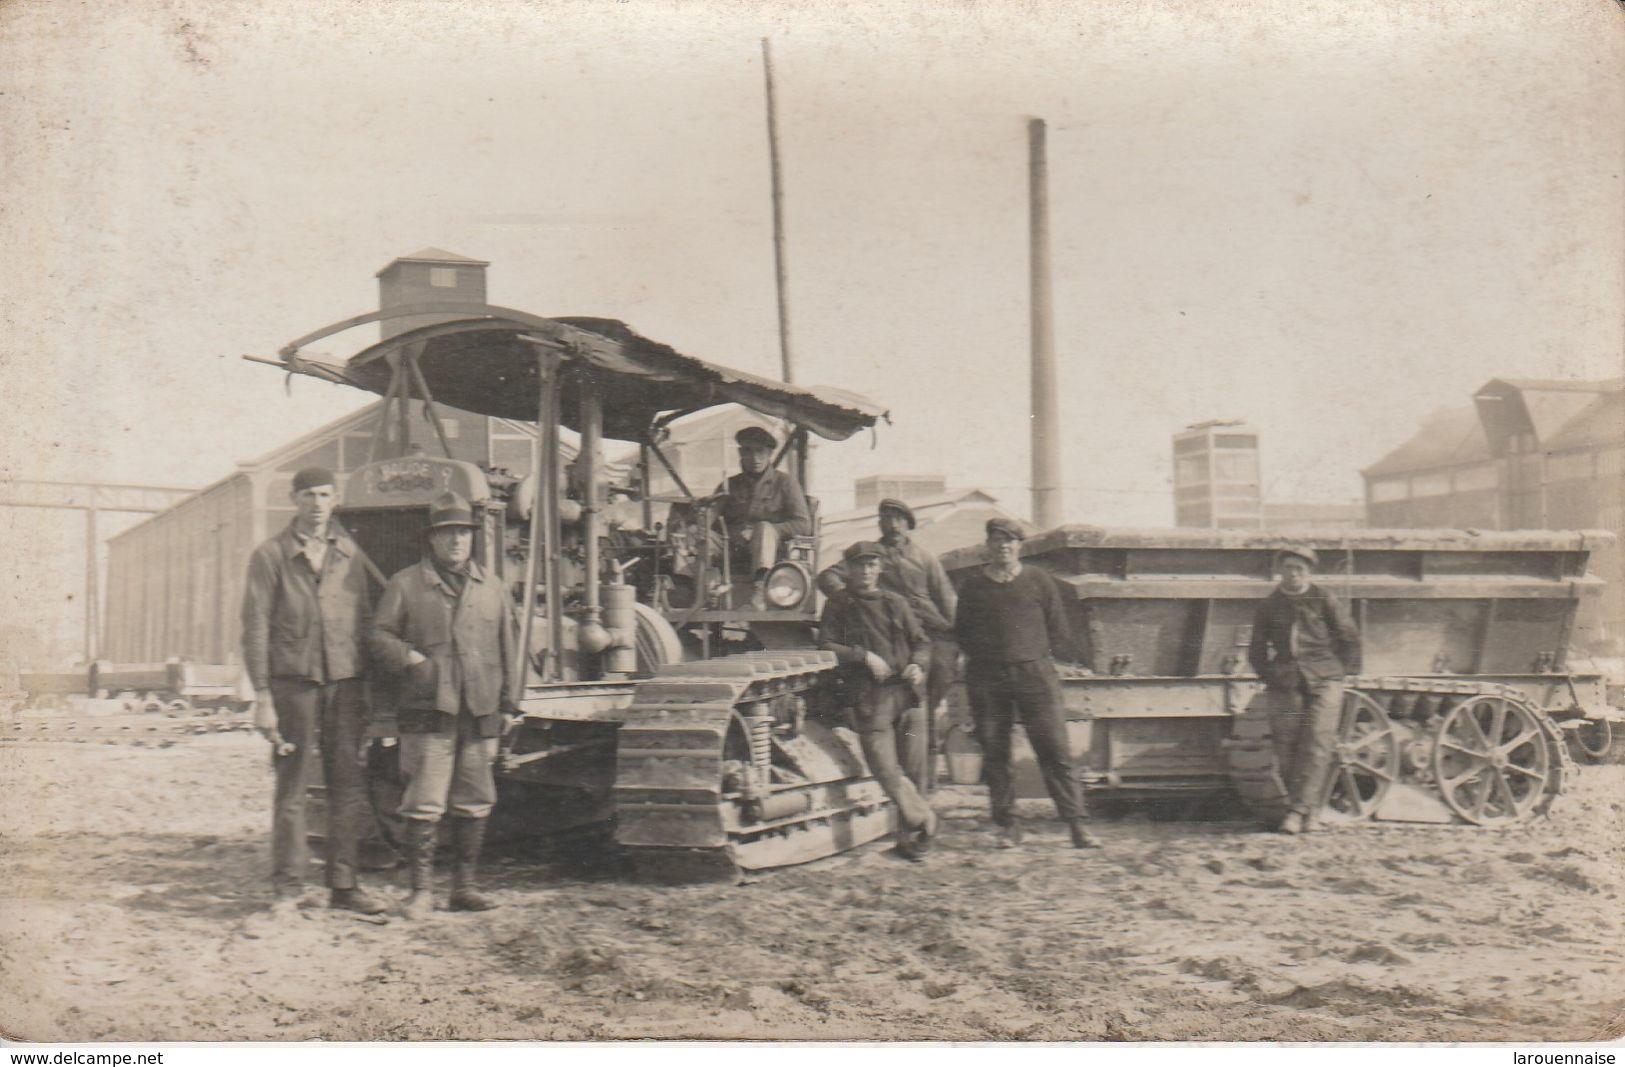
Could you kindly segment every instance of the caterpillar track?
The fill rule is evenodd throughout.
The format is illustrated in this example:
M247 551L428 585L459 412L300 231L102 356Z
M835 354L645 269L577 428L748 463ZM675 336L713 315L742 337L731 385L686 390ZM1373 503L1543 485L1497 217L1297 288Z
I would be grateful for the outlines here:
M638 683L618 734L615 783L616 837L639 880L664 882L731 881L745 872L802 863L839 853L884 836L893 828L892 805L866 768L856 736L842 725L835 695L835 656L819 651L749 653L663 667L652 678Z
M1562 731L1546 712L1513 688L1493 683L1431 678L1358 678L1347 687L1331 772L1320 809L1327 821L1385 820L1507 826L1545 815L1576 771ZM1234 788L1253 814L1266 823L1278 822L1286 810L1286 792L1278 771L1266 702L1260 698L1235 718L1226 751Z
M218 733L251 732L254 726L245 718L205 717L169 718L146 716L104 718L21 718L0 724L0 741L123 744L133 745L168 744L181 737Z

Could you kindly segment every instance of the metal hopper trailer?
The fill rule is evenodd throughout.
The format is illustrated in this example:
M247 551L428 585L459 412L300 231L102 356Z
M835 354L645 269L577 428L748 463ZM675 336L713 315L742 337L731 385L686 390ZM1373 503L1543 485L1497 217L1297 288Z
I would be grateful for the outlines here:
M1576 732L1589 751L1608 748L1610 712L1602 676L1570 669L1567 650L1581 604L1599 592L1602 582L1586 573L1589 553L1612 538L1597 532L1352 531L1331 536L1286 536L1257 531L1114 529L1070 524L1032 537L1022 544L1022 562L1051 574L1061 587L1076 634L1078 662L1061 668L1068 726L1089 796L1106 814L1136 802L1173 817L1217 810L1236 798L1263 821L1284 815L1284 799L1260 681L1251 675L1246 656L1256 603L1272 590L1273 553L1288 543L1313 546L1323 562L1315 581L1348 601L1364 638L1364 673L1347 687L1333 773L1323 803L1328 821L1390 820L1508 826L1544 814L1574 772L1566 736ZM943 557L951 576L960 579L986 557L974 546Z

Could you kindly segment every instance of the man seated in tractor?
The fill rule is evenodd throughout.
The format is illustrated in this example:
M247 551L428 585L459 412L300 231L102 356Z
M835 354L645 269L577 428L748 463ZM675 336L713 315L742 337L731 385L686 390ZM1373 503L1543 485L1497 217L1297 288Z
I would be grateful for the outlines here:
M812 535L813 528L805 494L797 479L790 473L768 467L778 443L772 434L759 426L747 426L734 435L738 445L741 472L728 478L716 491L721 517L726 524L731 566L735 573L749 573L753 583L751 606L759 611L765 607L765 581L767 573L778 560L781 540L790 537Z
M1340 722L1345 675L1358 674L1361 663L1361 637L1346 607L1333 593L1312 583L1311 576L1319 561L1312 547L1290 547L1275 554L1278 587L1258 604L1249 649L1249 660L1256 675L1265 682L1277 762L1288 796L1289 810L1277 830L1293 835L1318 829L1318 811L1324 799Z
M404 824L412 890L402 912L409 919L423 919L433 910L432 877L438 822L450 810L455 864L450 910L481 911L498 906L477 888L477 868L488 817L496 801L493 765L508 717L517 712L510 690L518 647L513 613L502 583L471 557L476 523L469 503L456 492L445 492L430 504L429 553L418 563L399 571L387 583L370 630L369 646L377 663L400 676L398 714L400 759L405 786L398 812Z
M826 601L819 628L820 647L836 654L861 745L870 770L899 811L897 851L906 858L917 861L929 850L938 818L902 769L911 756L918 761L927 743L926 712L920 697L932 645L904 597L879 587L885 549L876 542L858 542L845 549L846 586Z

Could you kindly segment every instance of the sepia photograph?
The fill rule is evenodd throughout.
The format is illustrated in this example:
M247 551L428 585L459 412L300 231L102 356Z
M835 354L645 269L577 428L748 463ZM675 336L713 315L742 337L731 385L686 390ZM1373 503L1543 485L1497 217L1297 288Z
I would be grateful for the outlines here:
M0 249L13 261L0 301L0 544L0 1042L9 1046L287 1043L730 1043L1145 1047L1623 1043L1625 1004L1625 9L1615 0L1512 5L1394 0L794 0L120 0L102 5L0 0Z

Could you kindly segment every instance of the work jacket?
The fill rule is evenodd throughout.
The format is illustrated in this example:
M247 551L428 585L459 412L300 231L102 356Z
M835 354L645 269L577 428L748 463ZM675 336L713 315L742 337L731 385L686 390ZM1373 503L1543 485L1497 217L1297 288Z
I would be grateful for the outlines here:
M431 557L396 573L387 583L369 633L369 649L379 665L399 678L396 700L399 727L404 733L439 732L453 728L455 715L464 710L477 717L480 736L493 737L502 734L501 713L514 709L510 677L518 654L514 618L503 585L471 560L461 595L443 580ZM411 651L420 652L428 661L407 667Z
M787 472L769 468L754 479L743 472L730 476L716 491L727 494L720 510L731 534L755 522L771 522L782 537L807 536L812 533L812 522L805 495L796 478Z
M1249 649L1249 661L1255 673L1269 685L1291 687L1301 678L1312 682L1358 673L1361 668L1361 642L1357 627L1342 602L1330 592L1312 583L1304 594L1290 595L1278 587L1261 602L1256 611Z
M329 521L326 548L320 579L303 553L292 524L256 548L250 558L241 613L243 655L246 673L256 690L264 693L273 679L327 683L358 677L362 672L361 641L371 608L371 590L358 547L342 525Z
M901 671L911 663L925 669L930 663L931 643L905 599L898 594L883 590L862 594L842 590L827 600L819 623L819 648L836 653L842 675L852 683L872 678L867 669L867 653L874 652L893 670L887 684L902 684Z
M902 538L893 543L882 540L881 545L886 551L879 583L882 588L898 593L906 599L926 633L936 640L952 640L957 599L957 595L938 559L910 539Z

